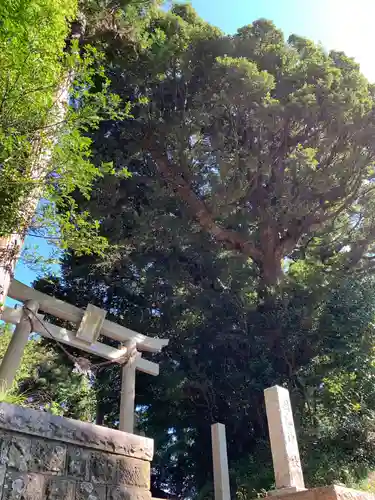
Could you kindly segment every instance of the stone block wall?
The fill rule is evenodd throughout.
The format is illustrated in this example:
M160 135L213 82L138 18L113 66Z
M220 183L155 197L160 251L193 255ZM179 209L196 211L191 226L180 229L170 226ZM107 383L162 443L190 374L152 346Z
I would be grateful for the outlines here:
M0 403L0 500L150 500L150 462L153 456L153 440L147 438L57 416L46 413L11 405Z

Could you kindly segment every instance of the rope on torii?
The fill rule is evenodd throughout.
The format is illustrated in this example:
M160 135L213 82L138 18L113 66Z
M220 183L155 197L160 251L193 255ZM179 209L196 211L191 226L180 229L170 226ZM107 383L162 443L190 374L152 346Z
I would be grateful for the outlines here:
M126 365L137 350L136 348L136 344L133 344L132 349L126 349L126 350L122 357L116 360L108 360L103 362L93 363L89 358L74 355L70 353L54 335L45 323L37 314L24 303L23 309L29 313L28 315L31 325L31 330L33 327L31 316L44 328L46 332L73 364L76 370L84 375L93 374L93 371L116 363L122 365Z

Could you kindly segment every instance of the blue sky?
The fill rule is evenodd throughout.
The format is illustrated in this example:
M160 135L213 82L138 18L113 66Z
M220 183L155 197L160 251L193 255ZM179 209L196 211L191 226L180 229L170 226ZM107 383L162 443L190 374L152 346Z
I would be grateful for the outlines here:
M27 237L25 244L25 247L29 247L27 251L35 253L42 256L46 258L51 255L54 249L45 239L37 237ZM16 268L16 278L26 284L29 284L36 279L37 275L37 271L32 269L21 261L20 261ZM55 265L50 267L53 272L58 272L58 265Z
M192 4L201 17L229 33L235 32L237 28L250 23L261 17L273 20L276 25L288 35L294 33L305 36L323 44L328 49L337 49L345 51L348 55L356 58L367 78L375 82L375 65L374 46L375 32L374 28L375 8L375 0L229 0L192 0Z
M375 31L373 24L375 17L375 0L313 0L192 0L192 5L204 19L217 26L228 33L233 33L238 28L262 17L273 20L276 25L287 35L294 33L305 36L323 44L328 49L336 49L345 51L349 56L353 57L360 63L362 71L369 80L375 82L375 62L374 49ZM29 285L36 278L37 273L29 269L21 262L16 268L16 278ZM47 243L42 240L29 238L26 243L39 246L39 252L43 255L48 255L49 251Z

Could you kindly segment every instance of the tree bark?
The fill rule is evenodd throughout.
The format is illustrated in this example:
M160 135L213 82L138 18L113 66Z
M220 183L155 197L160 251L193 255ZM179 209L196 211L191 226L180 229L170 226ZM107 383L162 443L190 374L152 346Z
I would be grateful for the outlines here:
M0 307L1 309L6 299L12 277L13 277L15 267L20 254L20 250L23 243L24 237L16 234L13 234L5 237L0 237Z
M0 304L4 304L6 299L11 281L14 275L15 268L21 254L24 241L31 224L34 215L43 192L43 183L48 173L52 154L53 148L57 141L57 135L56 128L51 126L51 143L47 150L37 153L32 165L30 175L31 179L37 181L33 190L32 188L23 201L21 213L19 218L23 221L21 227L15 228L13 233L7 236L0 238ZM59 123L63 120L66 110L66 105L68 101L68 93L71 81L69 77L59 90L55 105L56 113L55 123ZM39 145L36 145L36 151Z
M22 202L22 207L19 219L23 221L20 227L15 228L13 233L0 237L0 312L7 297L11 281L14 275L16 265L20 257L25 238L29 229L40 199L43 193L43 185L49 170L53 149L57 142L58 138L58 127L63 121L66 113L69 96L69 91L73 78L72 74L67 76L56 93L56 98L54 106L51 112L52 119L47 130L49 131L47 139L49 143L48 147L43 146L41 139L36 141L31 165L30 178L35 181L35 187L27 194ZM82 37L84 25L84 18L72 24L71 34L67 42L67 46L71 42L72 38L77 38L77 23L82 27L78 34Z

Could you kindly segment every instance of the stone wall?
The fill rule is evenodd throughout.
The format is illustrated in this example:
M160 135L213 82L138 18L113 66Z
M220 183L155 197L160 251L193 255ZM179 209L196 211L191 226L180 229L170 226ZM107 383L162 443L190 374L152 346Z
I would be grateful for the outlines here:
M11 405L0 403L0 500L39 500L150 500L150 462L153 456L153 440L119 431L56 416L46 413Z

